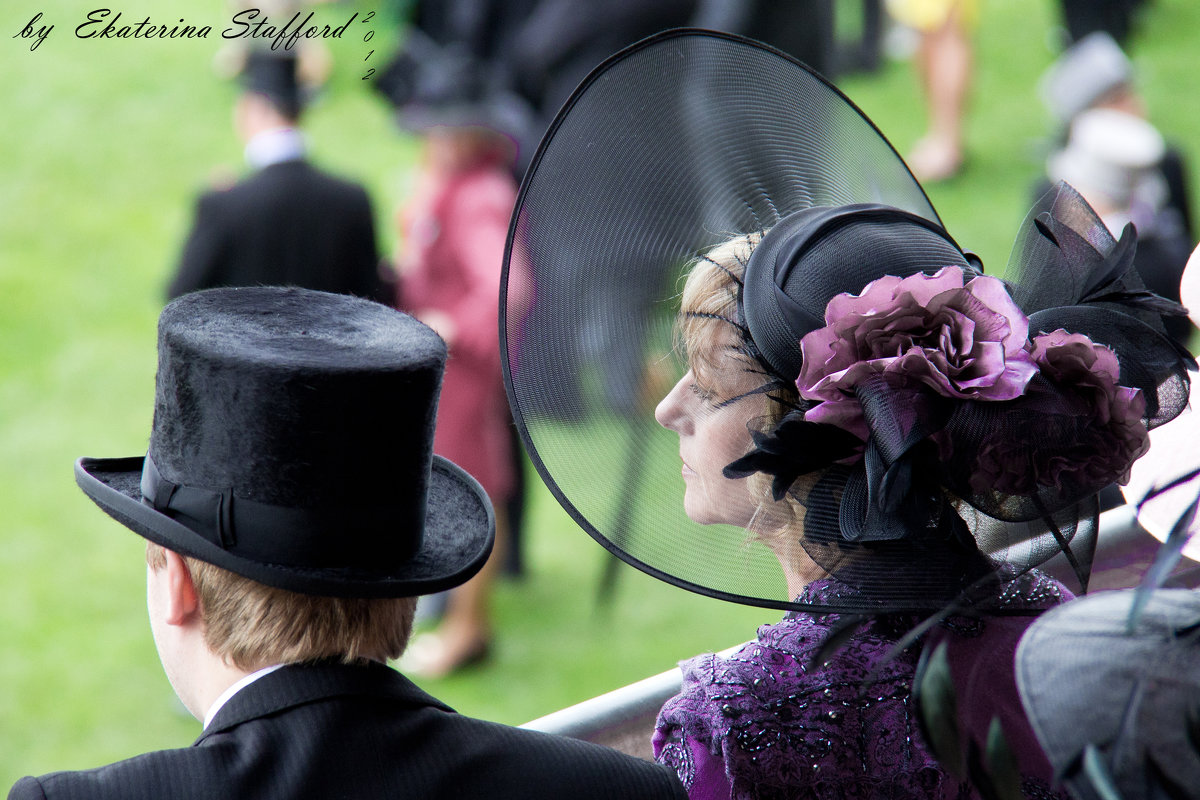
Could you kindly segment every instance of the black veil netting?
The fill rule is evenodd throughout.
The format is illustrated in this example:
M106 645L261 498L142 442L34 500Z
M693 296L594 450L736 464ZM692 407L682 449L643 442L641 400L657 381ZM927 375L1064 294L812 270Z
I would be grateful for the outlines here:
M733 314L727 326L741 346L733 356L740 391L710 394L701 386L673 390L695 411L687 425L704 428L704 448L655 422L654 407L688 369L674 337L684 279L698 255L734 236L768 230L788 216L818 206L880 204L900 209L940 235L971 275L973 264L950 239L923 190L874 124L832 85L794 59L760 43L723 33L677 29L643 40L598 66L565 104L539 147L523 184L511 226L502 287L502 352L510 403L532 460L551 491L580 526L621 559L668 582L715 597L768 607L862 611L939 608L1001 563L1021 568L1043 561L1078 533L1079 498L1047 498L997 520L985 502L979 513L947 514L941 497L921 490L922 500L906 511L907 524L930 529L928 535L901 541L849 541L846 520L869 506L879 481L863 477L863 467L835 465L814 482L804 479L784 487L801 501L775 516L769 478L721 478L721 468L752 449L752 436L768 435L781 412L779 386L796 378L761 366L754 344L739 334L740 314ZM780 563L796 564L797 546L848 588L837 597L796 599L798 582L789 586ZM940 425L986 429L994 420L943 415L938 400L885 391L868 404L872 418L889 419L889 408L931 408ZM745 510L748 495L766 499L754 513ZM981 555L971 536L986 533Z

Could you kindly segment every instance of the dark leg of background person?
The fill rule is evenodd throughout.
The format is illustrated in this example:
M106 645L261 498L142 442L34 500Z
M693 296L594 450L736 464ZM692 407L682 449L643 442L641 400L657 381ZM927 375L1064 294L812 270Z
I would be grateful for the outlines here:
M841 75L853 72L875 72L880 64L883 23L882 0L861 0L861 14L859 18L859 27L854 37L847 40L835 39L834 64L833 71L837 74ZM834 26L835 35L838 27L835 19Z
M611 540L614 544L626 548L637 501L638 490L642 483L651 426L645 417L632 417L628 418L626 457L621 489L617 496L617 507ZM597 606L603 608L611 603L616 587L616 582L622 562L614 555L606 554L605 564L597 592Z
M1144 0L1061 0L1063 20L1071 40L1076 41L1095 31L1104 31L1111 35L1118 43L1124 45L1133 25L1133 17Z
M834 56L834 0L790 0L784 3L777 0L755 0L752 4L747 35L771 45L802 61L824 76L830 76L836 66Z
M523 557L522 540L525 505L526 479L525 470L526 456L523 441L514 423L510 428L512 444L512 469L514 480L512 493L506 504L506 511L508 522L508 541L504 559L504 574L513 577L523 577L525 568Z

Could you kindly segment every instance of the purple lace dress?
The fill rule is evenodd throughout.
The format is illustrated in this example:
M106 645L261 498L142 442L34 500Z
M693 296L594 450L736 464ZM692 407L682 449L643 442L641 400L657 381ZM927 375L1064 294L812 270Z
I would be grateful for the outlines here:
M809 667L809 660L840 619L837 614L814 615L790 611L779 623L761 626L757 638L726 659L709 653L682 663L683 687L661 710L652 744L658 761L675 768L693 800L719 798L815 798L821 800L860 798L972 798L974 793L945 772L924 747L911 701L911 684L919 654L916 647L882 664L901 631L895 620L869 621L821 667ZM1052 773L1021 710L1012 664L1020 634L1035 618L1031 615L947 620L928 640L948 642L948 657L965 732L982 743L993 715L999 717L1022 771L1027 798L1059 798L1049 789ZM1045 609L1070 598L1061 585L1035 571L1004 586L996 605L1008 612ZM798 601L830 604L841 585L830 579L812 583ZM864 693L861 682L875 670L878 678Z

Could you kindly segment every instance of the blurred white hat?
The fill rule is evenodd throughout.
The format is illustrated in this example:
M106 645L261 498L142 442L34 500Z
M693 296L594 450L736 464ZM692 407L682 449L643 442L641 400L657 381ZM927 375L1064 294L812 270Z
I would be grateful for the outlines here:
M1047 174L1053 180L1063 180L1075 188L1094 206L1105 203L1120 207L1127 205L1134 189L1144 173L1162 160L1166 148L1164 138L1153 125L1137 116L1113 109L1099 108L1081 112L1072 123L1067 145L1050 156L1047 162Z

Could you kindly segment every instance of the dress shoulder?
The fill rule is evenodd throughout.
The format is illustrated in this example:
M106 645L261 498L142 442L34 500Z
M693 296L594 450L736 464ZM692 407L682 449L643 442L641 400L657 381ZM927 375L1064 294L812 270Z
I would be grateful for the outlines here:
M724 759L734 798L799 796L818 798L867 797L925 798L941 796L948 777L919 743L918 725L911 704L910 686L917 655L907 651L890 658L895 636L885 623L869 621L823 664L810 663L838 621L835 615L788 614L781 622L760 627L757 638L726 659L709 654L684 663L682 693L668 701L660 714L656 736L660 760L678 759L696 766L686 749L688 741Z
M1064 587L1040 573L1032 572L1004 579L980 616L945 619L925 643L897 650L898 639L920 620L914 616L882 616L863 621L840 648L814 664L824 642L847 620L835 614L790 613L777 623L761 626L755 639L727 658L708 653L682 663L682 689L661 710L653 739L657 760L674 768L694 797L843 799L860 797L925 798L974 797L972 790L944 771L924 745L911 689L921 648L946 640L962 718L967 734L978 738L998 716L1015 747L1026 797L1054 797L1048 767L1032 739L1012 680L1012 653L1023 629L1041 611L1071 597ZM724 794L704 792L722 781ZM819 581L809 589L818 594L825 590Z

